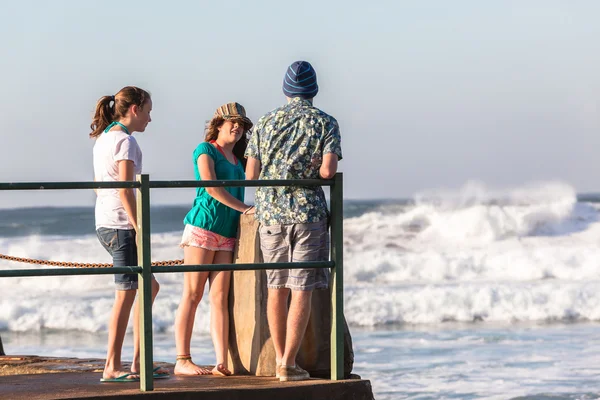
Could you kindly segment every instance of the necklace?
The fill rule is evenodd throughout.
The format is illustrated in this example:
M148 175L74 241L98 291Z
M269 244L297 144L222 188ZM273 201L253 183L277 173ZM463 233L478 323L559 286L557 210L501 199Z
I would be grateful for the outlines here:
M217 140L213 140L209 142L215 145L220 153L229 161L223 149L216 141ZM238 164L238 160L236 156L232 154L234 159L234 165L236 165Z
M121 123L117 121L115 121L108 125L108 126L104 131L104 133L107 133L113 127L117 125L121 127L126 134L130 135L130 133L126 126Z

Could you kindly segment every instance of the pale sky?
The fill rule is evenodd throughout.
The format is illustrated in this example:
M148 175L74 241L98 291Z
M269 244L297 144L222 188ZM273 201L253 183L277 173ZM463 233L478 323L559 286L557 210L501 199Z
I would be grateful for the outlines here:
M291 62L302 59L310 61L317 72L320 89L314 104L338 119L341 128L344 159L340 165L345 175L346 198L397 198L436 188L457 188L474 179L492 187L513 187L537 181L564 181L580 192L599 192L600 105L600 1L594 0L322 1L168 1L0 0L0 123L2 146L0 181L92 181L92 141L87 134L97 98L116 93L122 86L137 85L153 93L153 120L145 132L136 134L144 155L144 171L153 179L193 179L191 153L203 137L203 126L220 104L236 101L244 105L252 121L286 101L281 89L284 72ZM59 205L94 205L92 192L0 193L0 207ZM188 190L153 191L153 202L191 204L193 193Z

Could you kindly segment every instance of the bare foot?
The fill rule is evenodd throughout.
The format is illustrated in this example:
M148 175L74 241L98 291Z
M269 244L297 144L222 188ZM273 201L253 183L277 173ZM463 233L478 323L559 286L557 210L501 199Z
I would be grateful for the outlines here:
M225 364L218 364L213 368L212 373L213 375L224 376L228 376L232 375L231 371L228 370L224 365Z
M174 370L174 375L207 375L212 373L208 369L198 366L190 360L177 360Z
M170 373L171 372L167 369L163 367L155 367L153 370L154 375L169 375Z
M162 367L158 367L155 365L153 365L153 374L156 375L169 375L170 373L168 369ZM135 374L139 374L139 365L135 366L132 363L131 372L131 373Z
M121 378L121 380L133 380L131 381L139 380L140 376L135 373L131 373L127 371L121 370L109 370L105 368L103 372L102 379L104 380L108 380L117 378Z

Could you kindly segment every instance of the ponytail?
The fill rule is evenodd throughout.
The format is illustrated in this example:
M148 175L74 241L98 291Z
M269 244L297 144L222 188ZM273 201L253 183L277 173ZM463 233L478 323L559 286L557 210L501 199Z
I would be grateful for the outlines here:
M97 103L94 117L90 127L93 131L88 135L92 138L96 138L103 133L103 132L114 119L114 103L112 107L111 107L110 103L114 101L114 96L103 96Z

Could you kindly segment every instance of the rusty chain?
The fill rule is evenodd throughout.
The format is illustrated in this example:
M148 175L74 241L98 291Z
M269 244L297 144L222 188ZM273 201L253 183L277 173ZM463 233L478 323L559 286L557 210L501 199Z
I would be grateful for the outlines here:
M108 268L113 267L113 263L85 263L69 262L59 261L43 260L17 257L0 254L0 259L3 259L9 261L19 262L33 264L42 265L59 266L64 267L87 268ZM169 266L182 265L184 260L180 259L178 260L166 260L162 261L152 262L152 266Z

